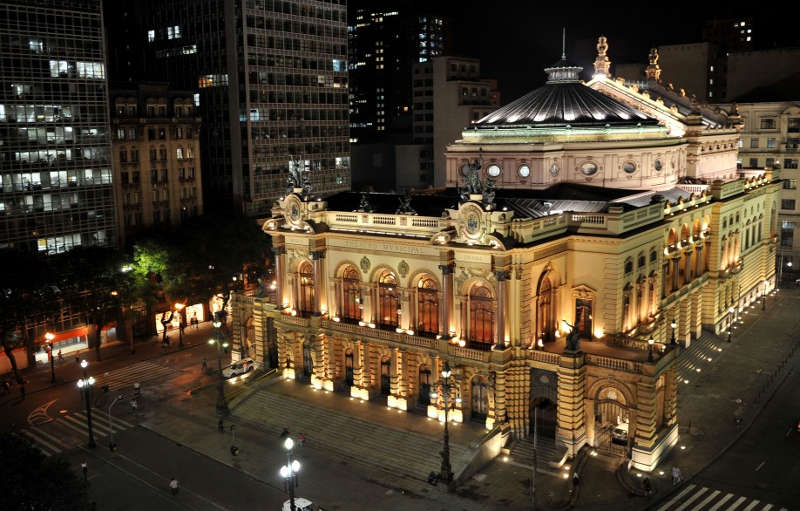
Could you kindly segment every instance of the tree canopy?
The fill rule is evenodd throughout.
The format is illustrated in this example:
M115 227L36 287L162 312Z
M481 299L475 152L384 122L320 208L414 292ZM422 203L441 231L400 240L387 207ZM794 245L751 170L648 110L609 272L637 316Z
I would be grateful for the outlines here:
M87 507L87 498L84 485L65 459L58 457L46 457L25 438L11 433L0 434L0 457L3 461L0 465L0 480L3 509L15 510L48 511L54 510L71 511L84 511Z

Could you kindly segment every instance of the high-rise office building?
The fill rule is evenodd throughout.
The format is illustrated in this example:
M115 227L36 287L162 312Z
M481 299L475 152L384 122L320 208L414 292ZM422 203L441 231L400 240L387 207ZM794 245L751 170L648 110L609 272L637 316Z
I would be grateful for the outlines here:
M395 1L351 7L348 20L350 85L350 142L362 144L385 140L390 135L399 142L409 143L411 138L412 82L413 66L444 53L447 19L429 6L419 6L414 3Z
M102 6L100 0L4 0L0 5L0 80L0 173L2 180L0 199L0 248L12 247L51 254L63 252L77 246L116 244L110 149Z
M142 45L144 49L136 79L168 80L172 88L196 91L195 102L203 121L201 133L205 203L207 209L232 203L240 210L252 215L265 214L272 206L272 201L285 193L287 172L290 160L300 160L309 171L315 193L324 194L350 189L347 96L347 43L346 4L344 0L329 0L312 2L265 0L210 0L191 2L173 0L147 1L116 5L114 13L108 12L109 25L124 17L137 25L131 46ZM130 65L120 61L119 77L124 79ZM116 80L116 63L111 76Z

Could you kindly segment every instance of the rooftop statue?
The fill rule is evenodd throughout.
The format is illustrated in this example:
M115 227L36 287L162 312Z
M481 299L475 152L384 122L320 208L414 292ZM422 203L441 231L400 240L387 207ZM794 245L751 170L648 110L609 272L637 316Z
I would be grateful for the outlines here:
M412 196L408 192L403 196L398 198L399 200L399 205L397 209L395 214L417 215L417 213L411 205Z
M462 201L468 201L470 195L483 193L483 186L480 179L479 172L481 168L481 159L477 159L473 162L464 164L461 169L461 173L464 180L464 187L459 189L459 194Z
M566 339L566 350L575 352L579 351L580 333L575 327L575 326L570 324L566 321L563 322L571 329Z
M307 198L310 195L312 188L309 177L309 172L305 167L305 162L301 159L294 159L290 161L287 179L287 194L292 192L297 188L302 189L303 198Z

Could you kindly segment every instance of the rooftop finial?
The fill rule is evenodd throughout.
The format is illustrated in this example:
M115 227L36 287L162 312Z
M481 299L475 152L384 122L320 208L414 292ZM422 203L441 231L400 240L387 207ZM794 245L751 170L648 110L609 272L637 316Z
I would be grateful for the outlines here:
M597 56L594 64L595 74L599 75L610 76L610 66L611 62L607 56L608 44L606 36L600 36L596 45L597 51Z
M562 54L561 58L562 60L566 60L565 43L565 27L562 27Z
M647 80L660 81L661 70L658 64L659 56L657 48L651 48L649 55L649 65L645 68L645 73Z

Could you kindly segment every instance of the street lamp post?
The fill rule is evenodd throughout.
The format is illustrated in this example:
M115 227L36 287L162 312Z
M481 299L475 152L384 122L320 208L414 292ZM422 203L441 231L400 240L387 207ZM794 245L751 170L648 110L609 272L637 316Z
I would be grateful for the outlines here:
M182 310L184 309L185 305L181 303L175 303L175 309L177 310L179 322L179 349L182 349L184 347L183 342L183 335L184 325L183 314Z
M672 330L671 331L671 339L670 344L672 345L677 345L675 331L676 333L677 324L675 320L673 319L670 325Z
M287 452L287 464L280 468L280 475L284 478L290 497L290 507L291 511L297 511L297 508L295 504L295 496L294 491L296 486L298 486L297 479L297 474L299 471L301 466L298 460L293 459L292 452L294 442L291 437L286 437L283 445Z
M449 379L451 375L451 369L448 361L445 361L441 372L442 380L442 390L444 402L444 422L443 445L443 449L441 453L442 460L441 465L441 479L447 484L451 483L453 479L453 474L450 462L449 433L449 419L448 414L449 410L450 384Z
M53 346L54 334L48 331L45 335L46 342L48 347L49 355L51 370L51 384L55 384L54 361Z
M768 285L768 280L763 280L764 288L762 295L762 312L766 310L766 300Z
M209 344L215 344L217 349L218 367L219 378L218 381L218 396L216 406L217 414L222 417L227 417L230 413L224 393L224 380L221 362L222 348L228 348L228 343L221 340L222 333L220 329L222 323L216 317L213 323L215 330L216 339L209 339Z
M80 364L83 370L83 378L79 379L77 383L79 389L84 393L87 417L88 433L88 448L95 448L96 446L93 433L91 409L91 387L95 384L95 379L87 375L88 362L86 360L82 360Z
M653 362L654 360L653 352L654 344L654 340L652 337L648 339L648 362Z
M728 335L727 342L731 342L732 338L733 318L731 317L734 313L735 311L734 307L730 307L729 310L729 315L728 319L729 323Z

